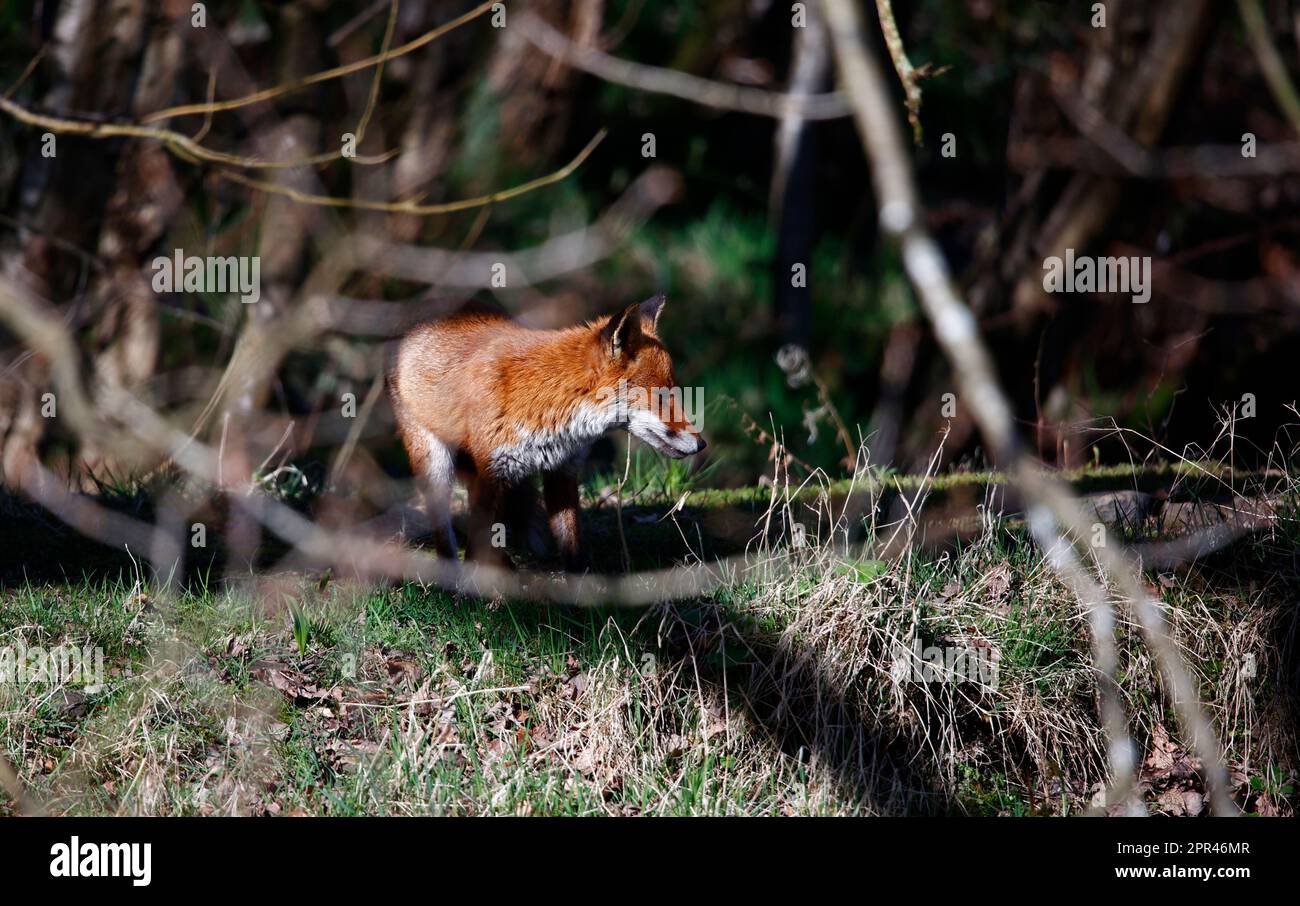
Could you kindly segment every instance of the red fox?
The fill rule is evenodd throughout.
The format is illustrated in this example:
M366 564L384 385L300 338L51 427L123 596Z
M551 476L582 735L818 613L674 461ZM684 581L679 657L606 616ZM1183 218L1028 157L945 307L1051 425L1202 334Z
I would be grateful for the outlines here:
M402 336L389 372L389 390L399 430L424 496L438 554L455 559L457 548L449 517L453 478L458 475L468 488L469 512L466 558L494 566L509 567L496 523L516 532L526 531L527 516L537 510L532 476L541 472L546 517L567 570L581 570L585 564L579 525L578 471L592 443L612 429L622 428L673 459L697 454L706 443L684 414L670 356L658 336L657 326L665 301L661 294L610 316L567 329L535 330L516 324L505 313L468 308L447 318L418 325Z

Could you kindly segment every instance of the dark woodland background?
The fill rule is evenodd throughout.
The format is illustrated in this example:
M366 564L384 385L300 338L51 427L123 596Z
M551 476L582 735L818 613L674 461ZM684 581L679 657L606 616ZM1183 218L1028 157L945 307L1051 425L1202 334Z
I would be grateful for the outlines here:
M869 435L872 463L915 472L929 461L946 419L939 400L956 387L890 246L880 238L866 163L851 118L805 123L796 146L778 149L778 120L715 109L610 83L569 67L481 19L389 64L362 154L399 149L392 164L373 169L341 163L263 176L343 197L457 199L515 185L563 166L603 127L610 135L570 178L484 210L428 218L309 207L256 192L168 154L152 141L60 138L57 158L42 158L39 130L0 115L0 267L66 312L95 378L135 388L164 408L225 365L243 317L266 317L295 302L327 224L438 249L520 250L591 224L620 199L639 224L606 260L533 285L483 291L535 325L569 325L662 290L670 297L664 330L683 384L704 386L715 483L749 483L769 469L754 430L776 428L803 462L845 475L846 446L811 381L792 387L775 356L785 344L801 344L854 442ZM930 220L991 345L1025 431L1048 462L1063 466L1142 459L1162 447L1180 454L1211 445L1226 411L1247 392L1257 396L1257 416L1235 423L1237 465L1261 466L1293 411L1300 316L1300 138L1263 76L1234 2L1109 0L1106 29L1091 28L1092 3L896 0L895 10L911 62L928 65L915 158ZM8 0L0 5L0 85L25 107L77 119L136 121L157 108L204 100L215 64L217 98L241 95L375 53L386 22L386 2L209 2L207 29L191 29L189 1ZM773 0L538 0L528 5L580 46L725 82L788 90L794 71L790 4ZM371 70L214 117L202 141L212 149L302 156L336 148L367 102ZM7 473L31 459L112 474L111 455L76 442L38 411L51 366L0 331L0 455ZM347 390L364 399L378 368L380 337L339 336L289 357L264 407L287 415L329 411ZM233 297L153 294L147 264L178 247L190 254L262 255L263 300L249 312ZM1125 295L1043 295L1042 259L1067 245L1086 255L1153 255L1153 299L1138 306ZM474 293L357 271L345 287L352 298L395 300ZM467 2L403 2L392 43L398 45L471 8ZM1296 78L1300 5L1265 0L1272 42ZM405 468L383 411L376 412L361 464L393 474ZM944 450L945 464L986 465L970 415L959 405ZM800 78L822 92L834 88L830 54L810 51ZM1130 144L1107 148L1106 133L1081 129L1080 104L1099 112ZM1141 173L1123 163L1128 146L1155 149ZM1248 131L1268 153L1247 161L1238 152ZM791 263L808 262L808 288L790 287ZM656 158L642 157L644 133L655 134ZM955 158L939 154L945 132L955 137ZM171 124L192 135L202 116Z

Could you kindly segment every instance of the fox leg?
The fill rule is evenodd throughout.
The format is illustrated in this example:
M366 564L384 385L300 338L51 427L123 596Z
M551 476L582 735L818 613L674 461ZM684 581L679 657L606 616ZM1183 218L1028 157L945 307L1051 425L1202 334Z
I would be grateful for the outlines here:
M457 559L457 545L451 522L451 498L455 473L452 452L435 434L422 426L407 410L396 395L393 399L393 410L400 436L406 449L416 484L419 487L435 548L439 556L453 560Z
M490 566L508 569L513 567L504 547L492 542L501 540L503 524L499 522L504 496L504 488L497 482L478 474L469 479L469 514L466 559Z
M550 528L554 536L566 570L572 572L582 572L586 567L586 560L583 554L580 534L580 502L577 475L574 471L562 468L543 472L543 493Z
M439 556L455 560L457 556L457 545L451 522L451 501L454 476L453 459L450 449L430 432L419 428L404 434L413 469L420 481L425 508L435 548Z
M535 555L544 555L547 549L546 522L536 486L531 479L526 479L504 490L502 511L509 536L508 541L518 549L531 551Z

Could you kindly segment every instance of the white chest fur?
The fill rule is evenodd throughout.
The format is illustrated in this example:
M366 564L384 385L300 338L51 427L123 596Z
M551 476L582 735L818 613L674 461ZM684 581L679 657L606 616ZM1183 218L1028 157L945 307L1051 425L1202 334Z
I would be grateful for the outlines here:
M553 430L537 430L517 429L518 441L495 448L490 455L490 470L503 481L516 482L544 470L556 470L572 463L580 463L592 443L616 425L616 412L615 407L584 404L577 408L570 419Z

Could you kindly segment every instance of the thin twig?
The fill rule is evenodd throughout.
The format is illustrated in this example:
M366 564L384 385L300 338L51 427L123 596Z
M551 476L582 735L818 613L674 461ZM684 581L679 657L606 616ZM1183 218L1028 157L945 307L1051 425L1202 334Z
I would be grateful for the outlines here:
M46 54L48 46L44 44L28 63L18 78L4 93L4 98L11 98L21 87L44 58Z
M219 102L183 105L163 109L147 115L143 119L144 124L174 117L227 111L262 102L324 82L348 75L408 54L489 12L494 4L489 0L451 21L428 32L397 48L348 64L312 74L289 83L262 90L243 97Z
M919 116L922 100L922 95L916 71L908 58L892 8L890 0L876 0L877 11L885 43L904 91L908 119L913 131L913 140L918 147L922 142L922 128Z
M714 81L683 72L626 61L609 55L594 48L577 45L529 10L516 16L515 25L529 42L549 55L607 81L644 91L672 96L710 107L778 118L794 113L806 119L820 120L842 118L850 112L844 96L839 93L816 95L792 95Z
M419 215L439 215L477 208L509 200L563 180L573 173L587 158L608 133L603 127L572 161L555 172L511 188L486 195L450 202L434 204L420 204L412 200L393 202L387 202L329 196L303 192L294 188L251 178L232 171L219 171L219 176L256 190L289 198L298 203L320 206Z
M293 169L327 163L341 158L341 151L327 152L300 159L281 161L269 161L221 152L204 147L192 138L173 130L126 123L110 123L76 120L38 113L14 103L7 98L0 97L0 109L19 121L58 134L73 135L94 139L132 138L157 140L176 155L192 162L198 161L225 166L247 169ZM400 150L393 150L380 155L345 158L352 163L370 165L381 164L395 156Z
M381 88L384 68L384 61L382 60L376 65L366 106L359 120L354 133L357 146L361 145L378 100ZM390 11L381 45L380 57L389 52L394 34L401 0L391 0Z
M1238 9L1265 79L1274 98L1296 131L1300 133L1300 97L1288 74L1282 57L1272 42L1267 21L1259 0L1237 0Z

